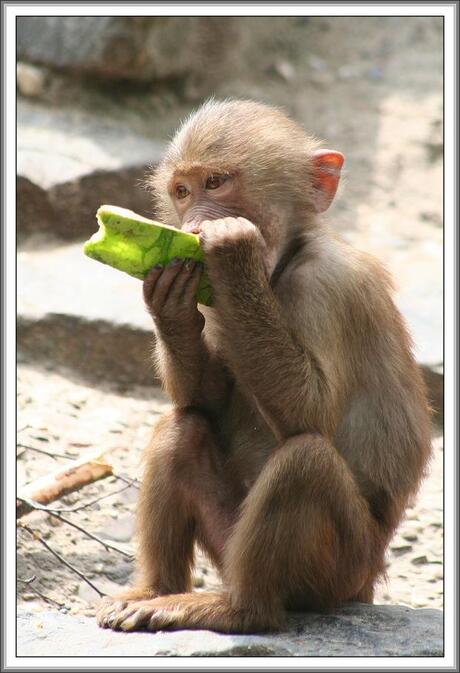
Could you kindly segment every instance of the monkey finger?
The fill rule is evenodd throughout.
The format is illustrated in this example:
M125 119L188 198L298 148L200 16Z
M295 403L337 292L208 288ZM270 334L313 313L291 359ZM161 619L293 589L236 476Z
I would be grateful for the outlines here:
M143 292L144 302L148 305L150 305L152 295L155 289L156 284L164 269L163 265L157 264L148 272L144 279L143 284Z
M159 310L164 305L170 290L183 267L183 259L175 258L165 266L161 275L155 284L154 291L151 298L151 305L154 310Z
M187 304L196 303L196 296L201 279L203 271L203 263L197 263L192 271L190 276L188 279L183 291L182 298L183 302Z
M175 303L179 302L183 295L185 289L191 278L195 268L196 262L191 259L186 259L180 272L176 278L168 294L167 299L168 303Z

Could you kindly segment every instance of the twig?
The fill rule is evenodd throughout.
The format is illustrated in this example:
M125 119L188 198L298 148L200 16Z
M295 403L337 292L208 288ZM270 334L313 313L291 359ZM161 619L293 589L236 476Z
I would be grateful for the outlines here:
M67 460L71 459L76 457L69 454L62 454L49 451L19 442L18 441L17 446L23 448L27 450L34 451L46 455L55 459L58 458L63 458Z
M141 483L139 479L135 477L127 477L118 473L112 473L115 478L125 482L126 483L130 486L132 486L136 488L139 488Z
M119 489L110 492L96 498L92 500L82 504L78 504L71 507L49 508L49 511L55 513L74 513L86 509L102 500L110 497L122 492L126 490L132 486L138 488L135 484L128 484ZM30 500L31 507L35 509L40 509L35 506L40 503L36 503L32 500ZM18 500L28 500L23 498L18 498ZM46 510L46 506L42 507Z
M45 505L98 480L113 475L113 467L104 459L103 452L93 451L61 467L52 473L44 476L28 484L22 488L19 494L21 498ZM16 517L19 518L31 510L25 504L18 501L16 509Z
M54 604L60 608L65 608L65 605L49 597L42 593L34 586L30 586L30 591L31 591L47 602ZM18 577L18 581L25 584L29 585L37 579L34 574L32 577L25 579Z
M25 584L29 584L35 581L36 580L36 576L34 574L32 577L23 579L24 578L17 577L18 581Z
M113 550L132 560L133 560L133 555L116 546L105 541L96 535L86 530L85 528L62 516L58 510L53 510L53 508L39 504L25 498L18 497L17 500L25 504L28 508L47 512L64 523L78 530L90 538L101 544L107 550Z
M67 606L66 605L55 600L44 594L35 587L31 585L30 589L32 592L41 598L48 603L56 605L59 608L67 608Z
M17 430L17 434L18 434L31 427L33 427L29 424L25 424L25 425Z
M67 567L89 585L100 597L104 597L106 594L99 589L80 571L71 564L65 559L46 542L38 533L22 522L18 522L19 527L27 531L33 538L33 539L37 540L54 556L64 565Z

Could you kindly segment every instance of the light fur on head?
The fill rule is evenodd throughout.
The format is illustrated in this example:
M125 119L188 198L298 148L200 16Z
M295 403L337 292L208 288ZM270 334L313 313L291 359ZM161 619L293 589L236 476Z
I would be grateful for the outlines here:
M239 178L248 198L256 204L263 203L265 210L269 204L278 209L282 207L305 220L312 209L315 193L311 178L312 165L311 158L312 152L319 147L320 142L307 134L301 126L277 108L249 100L231 100L218 101L211 99L186 119L175 135L162 161L146 182L155 195L158 215L167 223L179 225L177 215L168 194L168 183L175 172L186 172L203 166L217 173L228 172L235 173Z

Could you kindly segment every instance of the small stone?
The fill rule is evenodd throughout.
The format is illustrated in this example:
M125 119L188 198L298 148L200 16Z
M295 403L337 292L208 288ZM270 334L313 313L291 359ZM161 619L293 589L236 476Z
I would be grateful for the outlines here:
M412 545L402 545L398 546L391 546L391 550L395 556L400 556L412 550L413 549Z
M421 556L415 557L411 559L411 563L415 565L423 565L428 563L429 562L427 557L425 556L427 555L423 555Z
M308 59L308 65L309 65L311 69L318 71L323 71L327 69L327 63L321 58L315 55L311 55Z
M344 65L338 68L337 74L340 79L351 79L359 76L360 72L358 66L348 65Z
M378 80L382 79L383 73L381 68L377 66L373 66L368 70L367 74L369 79L374 80Z
M407 533L402 533L401 537L405 540L410 542L414 542L418 540L418 536L416 533L412 532L405 532Z
M33 97L37 97L43 94L45 86L46 77L44 71L36 66L20 62L17 65L17 84L19 92L24 96Z
M278 75L283 79L287 81L291 81L295 79L296 73L295 69L291 63L287 61L280 61L275 64L274 68Z
M437 212L429 212L425 211L420 213L420 219L425 222L429 222L434 224L437 226L442 226L442 219L441 215Z

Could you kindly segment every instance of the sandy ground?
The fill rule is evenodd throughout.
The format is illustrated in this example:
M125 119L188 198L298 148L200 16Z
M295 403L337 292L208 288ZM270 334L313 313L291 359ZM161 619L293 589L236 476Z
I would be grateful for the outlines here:
M62 454L74 459L95 448L106 451L115 473L124 477L137 478L141 476L140 456L154 422L170 405L158 388L134 390L123 396L113 391L89 387L53 372L21 366L19 370L18 391L19 417L18 486L66 463L64 458L53 458L39 451ZM418 498L391 544L388 554L388 583L378 589L377 603L399 603L414 607L443 607L442 529L442 436L434 435L434 456L429 477L424 482ZM19 531L18 574L22 580L37 577L32 583L18 582L19 600L44 608L46 602L34 592L39 592L72 613L92 615L96 592L64 565L25 531ZM102 545L44 512L34 512L24 516L24 521L101 590L110 593L129 581L133 563L119 552L105 550ZM126 552L134 552L134 513L138 490L132 486L78 512L64 514L67 518ZM58 505L66 508L86 503L125 487L125 481L109 477L65 498ZM199 555L195 571L195 586L199 589L214 588L218 582L216 574L205 558Z

